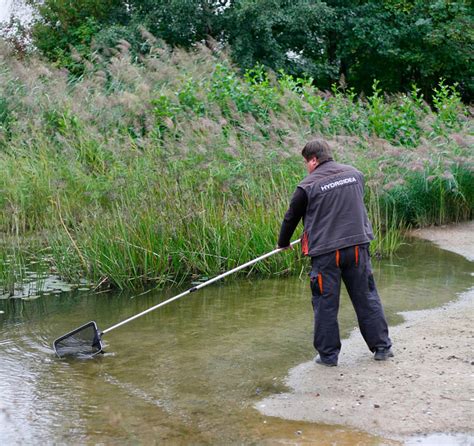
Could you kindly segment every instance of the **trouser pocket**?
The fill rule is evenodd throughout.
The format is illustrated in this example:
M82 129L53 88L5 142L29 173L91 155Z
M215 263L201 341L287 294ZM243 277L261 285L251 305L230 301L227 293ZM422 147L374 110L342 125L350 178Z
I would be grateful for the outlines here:
M324 290L323 277L320 271L316 271L312 270L310 274L310 281L311 291L313 296L322 296L324 292Z

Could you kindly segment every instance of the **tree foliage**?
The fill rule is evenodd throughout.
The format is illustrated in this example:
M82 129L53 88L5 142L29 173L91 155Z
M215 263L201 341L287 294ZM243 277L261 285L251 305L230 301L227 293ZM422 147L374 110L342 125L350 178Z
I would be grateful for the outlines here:
M414 82L426 92L442 78L446 79L449 83L458 83L464 95L472 97L473 92L474 16L468 1L438 0L434 1L418 0L361 1L357 7L340 7L338 21L341 25L338 50L344 75L349 83L355 85L360 90L369 91L373 79L380 79L383 90L394 91L405 89Z
M144 28L170 45L190 48L198 42L216 41L229 49L236 63L244 69L260 64L277 71L281 69L290 74L311 76L320 89L330 88L333 83L341 82L355 88L358 92L370 92L374 79L378 79L384 91L408 91L414 83L426 94L442 78L449 84L457 83L465 99L470 100L473 95L474 14L470 0L261 0L43 0L27 0L35 6L38 16L33 29L33 41L37 48L50 59L67 68L79 69L72 55L72 47L84 55L89 53L93 40L113 45L120 39L129 39L136 51L140 51L140 28Z
M150 32L172 46L191 47L195 42L203 41L209 37L218 38L221 28L220 22L221 14L220 10L226 2L202 0L131 0L129 4L134 23L140 24Z
M305 73L317 79L324 84L329 85L331 79L337 78L337 67L331 56L330 40L331 28L335 18L335 12L323 2L319 1L309 2L305 0L288 1L284 0L243 0L236 3L226 16L225 31L226 40L230 45L233 56L240 66L244 68L249 68L261 63L275 70L282 69L292 74L300 75Z
M33 7L37 14L37 18L32 29L32 39L36 47L47 57L61 66L65 66L73 71L80 70L77 59L73 57L75 51L82 55L87 54L90 50L92 39L104 28L118 22L127 23L127 9L124 0L46 0L42 3L35 0L28 0L29 4Z

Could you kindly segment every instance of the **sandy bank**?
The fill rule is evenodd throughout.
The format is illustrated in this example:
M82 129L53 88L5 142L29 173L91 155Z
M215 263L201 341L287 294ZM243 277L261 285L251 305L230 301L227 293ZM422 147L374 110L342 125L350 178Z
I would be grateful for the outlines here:
M461 224L419 229L411 231L410 235L428 240L436 244L441 248L461 255L465 257L470 261L474 261L474 221Z
M442 433L472 433L474 429L474 366L473 349L474 327L474 287L459 296L453 295L453 302L439 309L404 313L405 322L391 329L395 358L386 362L376 362L371 358L358 330L354 330L350 337L343 342L339 367L327 368L310 362L304 363L290 370L286 383L293 391L267 398L255 406L264 414L288 419L310 421L319 423L344 425L387 437L398 438L417 434ZM416 235L437 243L441 247L461 254L474 261L474 221L466 224L416 231Z

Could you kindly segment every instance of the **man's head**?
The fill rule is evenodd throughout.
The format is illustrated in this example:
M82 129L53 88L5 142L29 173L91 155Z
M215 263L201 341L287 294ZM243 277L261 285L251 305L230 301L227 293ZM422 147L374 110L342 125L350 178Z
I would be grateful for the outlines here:
M328 144L325 140L321 139L315 139L308 142L304 147L302 151L302 155L305 159L308 171L310 173L320 164L325 161L332 160L332 153L330 148Z

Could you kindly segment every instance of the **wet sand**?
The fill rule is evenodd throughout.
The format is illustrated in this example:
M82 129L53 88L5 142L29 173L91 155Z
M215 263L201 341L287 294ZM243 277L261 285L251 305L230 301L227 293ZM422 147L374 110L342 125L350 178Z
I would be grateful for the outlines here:
M374 361L363 340L358 329L354 330L348 339L344 339L338 367L329 368L317 365L312 361L301 364L290 370L287 382L290 392L272 396L257 403L256 407L263 415L334 425L342 425L388 438L401 440L416 436L439 433L450 434L468 434L460 437L452 436L445 444L470 444L474 430L474 362L473 351L474 329L474 287L460 295L452 295L453 301L439 309L402 313L406 321L390 329L395 357L385 362ZM412 235L431 240L443 248L463 255L470 260L474 261L474 221L464 224L414 231Z

